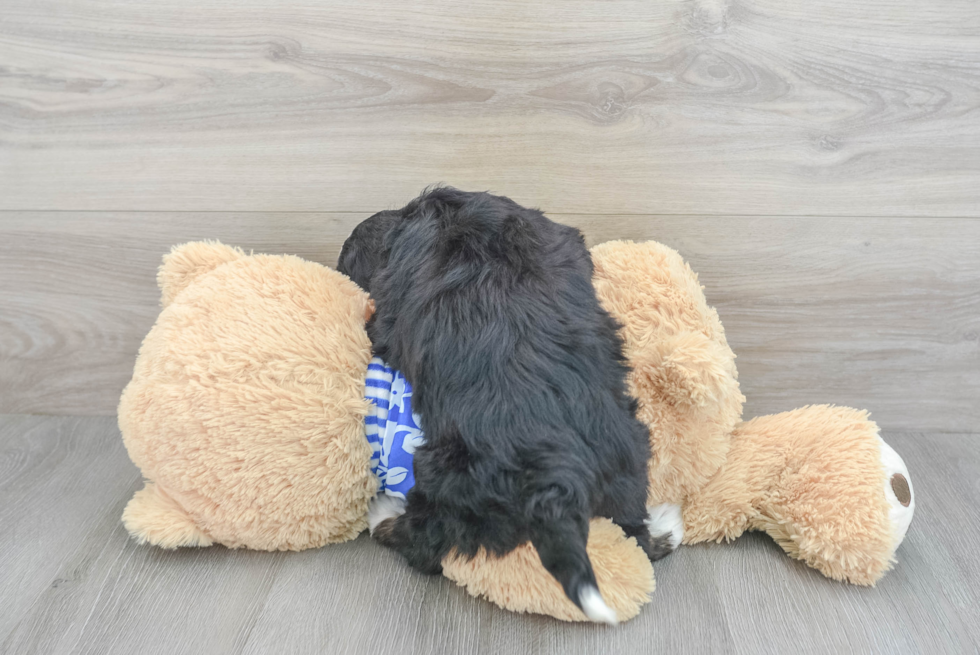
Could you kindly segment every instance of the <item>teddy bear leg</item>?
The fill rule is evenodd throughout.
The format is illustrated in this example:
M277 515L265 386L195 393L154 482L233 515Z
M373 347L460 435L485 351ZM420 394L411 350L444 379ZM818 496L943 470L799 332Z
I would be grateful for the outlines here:
M482 550L473 558L462 557L454 551L443 560L443 574L463 587L473 596L482 596L502 607L517 612L528 612L549 615L564 621L588 621L588 617L568 599L561 585L545 569L537 552L528 542L501 557L489 555ZM608 518L591 520L588 541L588 555L593 565L602 598L615 612L621 623L639 614L642 605L648 603L655 586L653 567L643 550Z
M199 528L192 517L174 500L152 482L147 482L143 489L137 492L127 505L122 516L122 520L126 529L140 544L149 543L167 549L174 549L180 547L206 547L212 545L212 539Z
M912 500L911 487L906 491L908 473L899 456L880 439L877 426L865 412L847 407L810 406L771 416L758 417L739 426L730 459L748 464L740 479L754 483L753 506L758 510L749 527L767 532L792 557L797 558L831 578L861 585L873 585L893 566L895 547L908 525ZM899 520L892 520L892 509Z

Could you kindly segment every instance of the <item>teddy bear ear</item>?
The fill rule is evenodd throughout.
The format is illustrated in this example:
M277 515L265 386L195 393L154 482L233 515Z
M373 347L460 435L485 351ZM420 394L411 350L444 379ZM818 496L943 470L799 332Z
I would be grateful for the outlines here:
M168 306L184 288L188 286L193 280L225 263L239 259L246 256L242 250L225 245L217 241L205 241L201 242L191 242L173 247L170 253L164 256L157 275L157 282L161 292L161 303L163 307Z

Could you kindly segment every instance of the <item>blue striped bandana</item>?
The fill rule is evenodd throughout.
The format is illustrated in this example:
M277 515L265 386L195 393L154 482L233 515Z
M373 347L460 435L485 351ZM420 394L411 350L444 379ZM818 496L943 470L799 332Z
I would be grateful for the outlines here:
M424 443L424 436L420 424L420 417L412 412L411 405L412 387L400 372L387 366L381 359L374 357L369 364L365 386L365 396L372 404L371 412L365 418L366 437L372 448L371 470L378 477L380 485L379 493L403 499L414 484L413 457L416 448Z

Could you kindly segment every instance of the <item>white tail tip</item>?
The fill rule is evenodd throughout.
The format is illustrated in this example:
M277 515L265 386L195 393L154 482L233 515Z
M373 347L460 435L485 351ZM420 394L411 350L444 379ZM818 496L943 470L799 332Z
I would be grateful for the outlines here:
M590 585L582 588L579 595L579 600L583 611L591 621L599 623L605 623L612 626L618 625L618 618L616 612L606 605L600 593L596 587Z

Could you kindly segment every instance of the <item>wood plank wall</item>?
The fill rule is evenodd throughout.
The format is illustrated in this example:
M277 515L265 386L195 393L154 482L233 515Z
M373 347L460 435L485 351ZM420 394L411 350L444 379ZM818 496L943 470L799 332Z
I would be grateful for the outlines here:
M749 416L824 401L867 407L883 426L900 430L975 431L980 414L980 18L975 1L705 0L427 2L255 0L171 0L164 4L94 0L4 0L0 15L0 412L110 415L158 306L153 276L160 256L174 243L208 237L266 252L290 252L332 265L351 226L372 211L401 204L433 181L503 193L583 228L593 243L616 238L657 239L678 249L700 273L710 301L718 307L737 355Z

